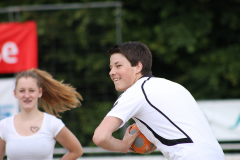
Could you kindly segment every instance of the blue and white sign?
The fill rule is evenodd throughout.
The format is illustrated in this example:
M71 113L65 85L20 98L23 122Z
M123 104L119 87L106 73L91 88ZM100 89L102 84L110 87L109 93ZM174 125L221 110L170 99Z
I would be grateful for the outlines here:
M198 105L205 115L215 136L218 141L239 141L240 139L240 100L236 99L237 100L221 100L197 101Z
M19 106L18 101L14 96L15 82L15 78L2 78L4 79L0 79L0 120L7 117L17 114L19 111Z

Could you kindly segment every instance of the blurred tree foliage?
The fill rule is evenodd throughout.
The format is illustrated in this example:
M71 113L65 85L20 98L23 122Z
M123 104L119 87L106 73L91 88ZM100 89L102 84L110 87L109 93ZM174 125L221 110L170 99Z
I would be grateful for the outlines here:
M197 100L202 99L231 99L240 97L240 20L240 0L153 0L149 1L143 0L123 0L122 15L122 32L123 42L130 41L139 41L148 45L153 54L153 75L171 80L181 84L188 89ZM37 22L38 29L39 53L39 68L45 69L53 74L55 78L73 84L82 95L84 99L82 107L62 114L63 120L66 124L77 136L84 146L93 146L91 139L94 131L105 115L111 108L118 95L108 75L109 58L107 51L110 47L116 43L115 12L114 8L108 8L104 9L87 9L40 12L41 11L20 13L20 21L33 20ZM79 3L97 2L89 0L76 1L70 0L39 0L35 1L29 0L12 0L10 1L0 1L0 8L12 6L25 5ZM0 14L0 22L5 22L9 20L7 15ZM120 133L116 131L115 136L120 137ZM74 119L75 123L70 119Z
M153 54L153 74L162 77L178 82L187 88L193 95L197 99L215 99L240 98L240 62L240 20L240 0L223 1L209 0L199 0L195 1L187 0L169 0L151 1L147 2L142 0L132 0L130 1L124 1L123 29L124 33L123 37L124 41L135 40L140 41L148 45Z

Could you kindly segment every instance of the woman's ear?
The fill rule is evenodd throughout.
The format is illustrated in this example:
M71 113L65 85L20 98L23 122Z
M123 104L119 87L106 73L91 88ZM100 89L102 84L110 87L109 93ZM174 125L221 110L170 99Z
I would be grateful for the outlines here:
M37 97L41 98L42 96L42 88L39 88L39 96Z
M14 97L17 98L16 91L16 89L14 89Z

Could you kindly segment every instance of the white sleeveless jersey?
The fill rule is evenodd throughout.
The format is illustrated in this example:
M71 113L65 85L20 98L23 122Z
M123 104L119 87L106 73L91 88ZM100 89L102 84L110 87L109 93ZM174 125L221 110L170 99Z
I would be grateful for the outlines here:
M205 117L199 108L195 100L192 96L183 86L165 79L153 77L150 73L141 78L132 86L119 96L112 109L107 115L119 118L123 121L121 128L131 117L135 121L138 127L148 140L155 144L167 159L172 160L224 160L224 154L219 144L213 134Z
M61 129L65 126L61 119L59 119L52 115L45 113L44 112L44 116L43 120L42 125L39 131L33 135L29 136L23 136L19 135L15 129L14 124L14 116L6 118L0 121L0 136L2 140L6 142L6 153L8 160L52 160L53 158L53 153L56 140L54 139Z

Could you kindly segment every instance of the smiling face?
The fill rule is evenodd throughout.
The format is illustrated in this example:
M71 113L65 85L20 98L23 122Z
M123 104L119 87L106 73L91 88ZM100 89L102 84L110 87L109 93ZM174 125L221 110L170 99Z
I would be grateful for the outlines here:
M142 76L141 74L142 66L141 62L137 63L139 64L135 66L131 66L130 62L127 60L125 56L119 53L115 53L111 55L110 60L110 70L109 74L114 83L115 87L117 91L124 91L128 89L130 87Z
M24 77L20 78L19 78L17 82L16 88L14 91L14 95L19 101L20 106L22 110L28 110L37 109L38 107L38 97L39 99L42 95L42 88L39 88L37 84L37 80L35 78L29 77L26 78Z

